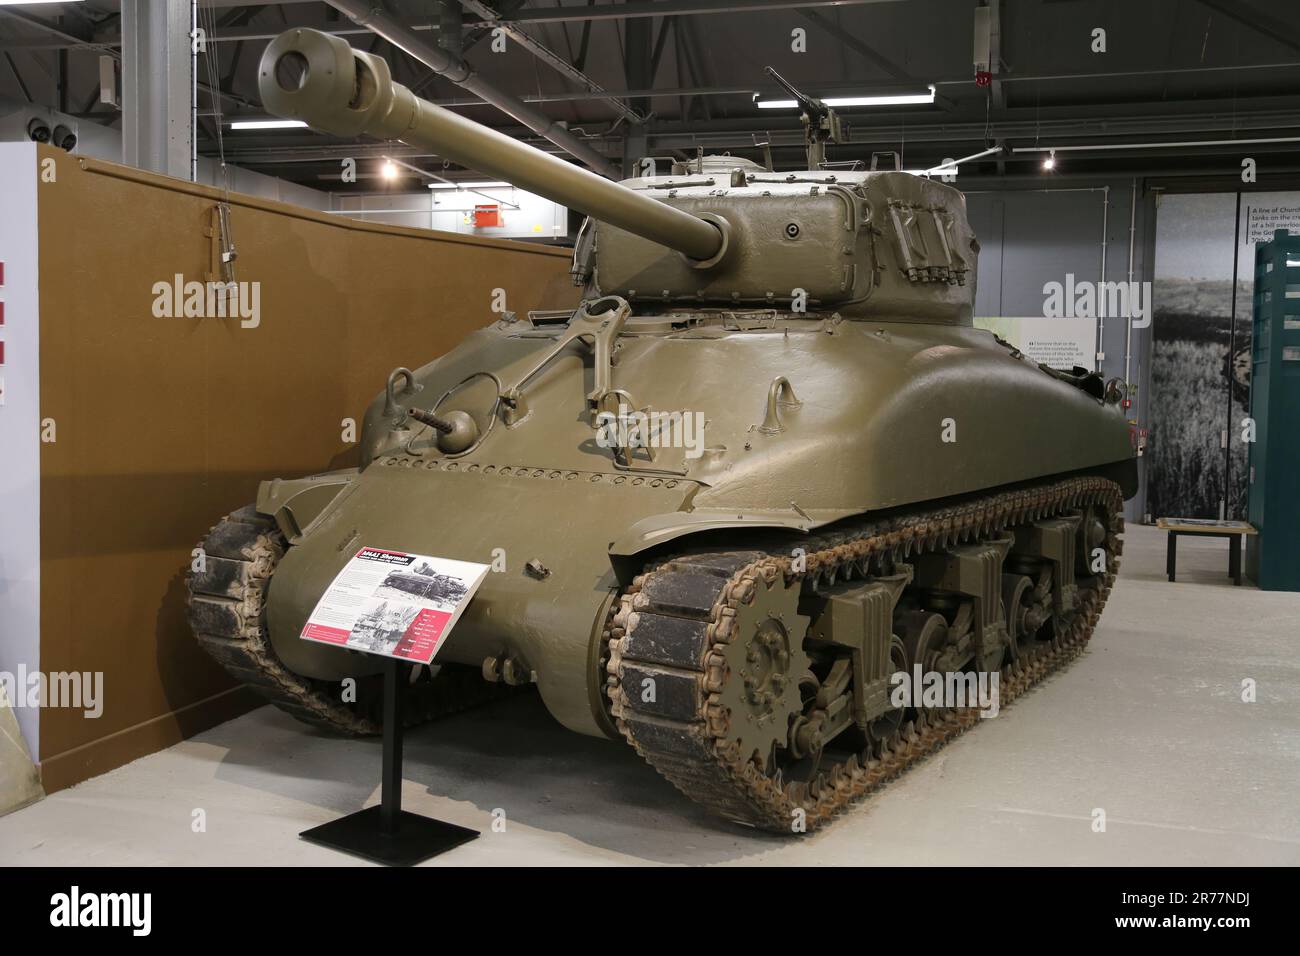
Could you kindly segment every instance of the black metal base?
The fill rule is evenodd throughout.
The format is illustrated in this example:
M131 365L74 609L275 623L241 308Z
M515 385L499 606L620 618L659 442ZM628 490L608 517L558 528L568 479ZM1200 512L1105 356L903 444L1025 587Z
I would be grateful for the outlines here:
M384 662L384 681L381 803L302 832L299 837L313 843L355 855L377 863L396 866L411 866L473 840L481 834L477 831L401 810L403 727L401 702L407 681L400 661L388 657Z
M468 842L481 835L478 831L400 810L394 828L386 831L382 815L384 809L377 804L302 832L299 837L310 842L355 855L377 863L395 866L411 866Z

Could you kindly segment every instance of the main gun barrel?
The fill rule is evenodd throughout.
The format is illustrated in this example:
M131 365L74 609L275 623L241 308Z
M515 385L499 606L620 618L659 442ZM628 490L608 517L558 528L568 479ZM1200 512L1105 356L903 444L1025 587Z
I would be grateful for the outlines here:
M393 81L386 61L350 47L346 40L311 29L291 29L270 42L259 64L259 88L266 108L280 117L304 120L312 128L340 136L370 135L385 139L397 139L492 176L680 252L699 263L715 259L727 242L719 226L611 181L420 98L403 85Z

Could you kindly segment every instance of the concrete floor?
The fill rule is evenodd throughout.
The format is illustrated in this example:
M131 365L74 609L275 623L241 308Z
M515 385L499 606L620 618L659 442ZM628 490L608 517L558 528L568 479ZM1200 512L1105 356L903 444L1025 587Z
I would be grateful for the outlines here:
M485 831L480 839L432 862L436 865L689 863L694 864L1300 864L1300 596L1230 586L1225 541L1180 539L1179 583L1164 578L1164 535L1150 528L1130 527L1121 577L1088 652L1060 674L811 838L772 837L716 822L641 763L629 747L567 733L532 696L449 719L407 735L405 808ZM378 800L379 742L336 740L307 729L273 708L267 707L0 819L0 865L259 865L336 865L360 861L299 841L297 832ZM1257 703L1240 701L1244 678L1257 681ZM206 833L191 832L192 811L206 813ZM1095 808L1107 812L1106 832L1091 828ZM491 832L492 812L505 813L505 832Z

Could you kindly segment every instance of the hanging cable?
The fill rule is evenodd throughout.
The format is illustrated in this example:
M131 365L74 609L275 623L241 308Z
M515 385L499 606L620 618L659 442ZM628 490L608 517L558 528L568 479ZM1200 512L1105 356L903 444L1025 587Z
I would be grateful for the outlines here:
M220 245L220 269L221 279L228 289L235 289L235 263L237 256L231 225L229 198L230 188L230 178L224 150L224 119L221 102L219 46L215 41L217 29L217 16L214 7L199 6L196 27L203 31L204 42L201 47L208 80L211 113L215 122L220 181L217 185L221 189L222 199L217 205L217 227Z

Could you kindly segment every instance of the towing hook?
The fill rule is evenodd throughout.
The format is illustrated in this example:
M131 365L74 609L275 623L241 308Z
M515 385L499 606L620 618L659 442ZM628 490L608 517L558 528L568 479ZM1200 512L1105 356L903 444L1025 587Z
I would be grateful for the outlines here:
M404 378L407 384L402 393L414 395L424 388L416 382L412 371L405 367L398 367L391 372L386 382L384 416L394 421L394 426L399 428L404 426L408 410L397 404L396 397L396 389L398 380Z

